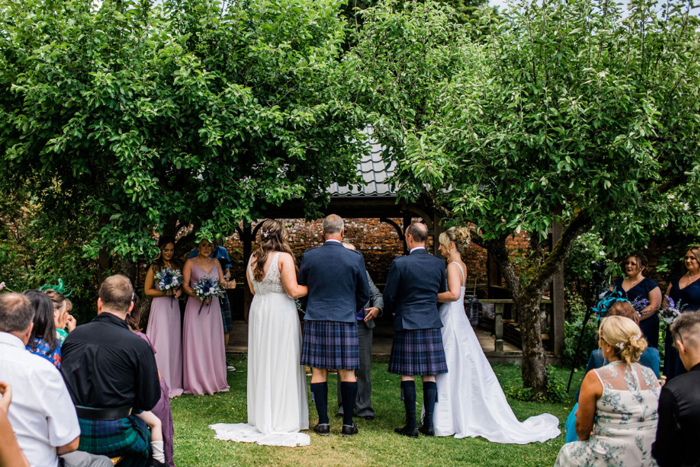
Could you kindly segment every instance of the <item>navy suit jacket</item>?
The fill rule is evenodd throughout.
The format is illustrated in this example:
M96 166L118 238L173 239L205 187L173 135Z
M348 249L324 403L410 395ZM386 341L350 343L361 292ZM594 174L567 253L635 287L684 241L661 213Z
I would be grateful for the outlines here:
M301 261L297 279L300 285L307 285L309 290L306 302L305 321L330 321L356 323L358 311L364 307L370 297L368 280L363 257L359 252L347 249L339 242L328 241L323 246L307 250L304 254Z
M391 265L383 295L384 299L385 311L394 315L394 331L441 328L442 324L439 315L437 297L438 293L447 291L445 265L444 261L430 254L424 249L413 250L410 255L396 258Z

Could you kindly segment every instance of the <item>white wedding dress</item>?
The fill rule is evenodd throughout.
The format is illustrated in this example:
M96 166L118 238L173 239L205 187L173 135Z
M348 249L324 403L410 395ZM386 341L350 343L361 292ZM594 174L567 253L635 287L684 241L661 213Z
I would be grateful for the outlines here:
M525 444L533 442L542 442L556 437L560 434L558 418L548 413L531 417L523 422L518 421L507 401L499 382L483 352L477 338L465 313L464 304L465 289L464 282L465 278L462 270L463 284L459 300L441 305L440 316L443 324L442 335L449 373L437 375L438 401L435 406L433 421L436 436L452 436L456 438L475 437L480 436L492 442L511 444Z
M261 282L253 280L254 298L251 305L249 319L248 363L247 378L247 401L248 423L210 425L216 432L217 439L245 442L254 442L261 445L284 446L306 446L310 444L310 435L298 432L309 428L309 419L305 369L300 363L302 338L300 325L294 300L287 295L281 282L278 259L280 253L276 253L271 262L267 273Z

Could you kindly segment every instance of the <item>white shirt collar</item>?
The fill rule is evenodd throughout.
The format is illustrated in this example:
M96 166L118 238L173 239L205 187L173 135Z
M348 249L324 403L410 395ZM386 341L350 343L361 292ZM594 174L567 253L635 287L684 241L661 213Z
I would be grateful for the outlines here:
M20 338L14 335L7 332L0 332L0 344L4 344L9 345L14 347L25 348L25 346Z
M336 239L328 239L323 243L333 242L337 243L341 243L342 245L342 242Z
M409 253L410 254L415 251L421 249L425 250L425 247L421 246L417 246L419 247L415 247L410 250Z

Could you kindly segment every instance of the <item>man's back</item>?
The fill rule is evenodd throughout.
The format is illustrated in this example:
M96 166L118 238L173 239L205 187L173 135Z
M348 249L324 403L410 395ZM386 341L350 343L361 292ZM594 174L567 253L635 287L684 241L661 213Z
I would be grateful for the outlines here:
M437 308L437 294L447 290L444 261L430 254L424 249L418 249L409 255L396 258L392 264L384 291L384 297L385 311L395 316L394 325L394 330L404 330L438 328L442 327Z
M66 445L76 439L81 433L74 407L59 371L48 361L27 351L19 338L4 332L0 332L0 380L10 384L14 390L8 417L19 444L32 466L50 467L58 464L57 447Z
M130 331L124 321L109 313L102 313L90 323L78 327L68 337L62 346L63 358L61 370L75 405L96 408L110 408L131 407L135 410L152 410L160 396L160 388L154 355L147 343Z
M298 282L302 285L308 285L309 291L306 308L306 320L347 322L354 323L358 312L369 299L369 289L363 256L358 252L347 249L339 242L328 241L323 246L309 250L304 253L298 276Z
M656 441L652 446L652 453L660 466L695 466L700 465L700 452L696 444L700 436L700 364L694 367L687 373L676 377L666 383L661 392L659 403L659 422Z

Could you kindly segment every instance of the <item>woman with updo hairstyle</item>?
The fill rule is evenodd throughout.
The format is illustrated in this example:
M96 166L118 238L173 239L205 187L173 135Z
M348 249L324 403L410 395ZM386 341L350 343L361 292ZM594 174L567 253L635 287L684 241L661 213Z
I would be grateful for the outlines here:
M700 245L692 245L687 248L683 260L682 274L672 280L665 294L673 300L676 308L680 308L681 312L695 311L700 310L700 274ZM668 380L687 372L679 356L678 351L673 344L673 339L670 331L667 327L666 335L665 348L664 373Z
M438 295L440 317L443 324L441 331L446 360L449 372L435 376L438 394L433 415L433 428L422 427L418 429L426 436L453 436L457 438L482 436L492 442L524 444L534 442L542 442L559 436L559 420L551 414L538 415L521 422L515 416L496 377L484 353L466 314L464 304L466 277L466 266L461 257L470 243L470 230L464 227L452 227L439 235L439 252L447 259L447 291Z
M576 431L579 441L565 444L559 452L555 466L603 466L614 465L655 466L656 462L651 456L651 446L655 439L658 415L659 382L652 370L637 363L647 344L638 325L628 318L620 316L608 316L602 320L599 330L599 345L608 364L598 369L594 369L585 376L580 392Z
M26 347L30 352L40 356L51 362L59 371L61 367L61 342L58 338L56 331L54 320L54 307L51 300L48 295L37 290L28 290L23 293L29 298L35 311L33 322L33 327Z
M656 282L642 274L648 264L646 256L640 252L634 252L627 255L623 264L624 278L618 278L613 285L614 292L618 292L623 297L632 302L636 300L648 300L649 304L639 312L639 326L650 347L658 347L659 331L659 318L657 312L661 306L662 298L661 290Z
M175 240L171 237L161 235L158 246L161 251L147 271L144 286L144 293L152 298L146 334L155 351L157 365L161 376L165 381L169 389L169 397L177 397L183 393L183 365L179 300L181 293L180 287L168 290L162 290L156 275L167 267L181 272L181 266L175 255Z
M294 299L304 296L308 293L308 287L297 284L297 269L294 257L287 240L287 231L282 222L270 219L264 221L259 230L259 243L247 266L246 277L251 292L254 296L250 309L249 322L247 380L247 423L213 425L218 438L279 446L304 446L310 443L309 435L298 432L309 428L309 420L305 368L300 364L302 343L301 328Z

